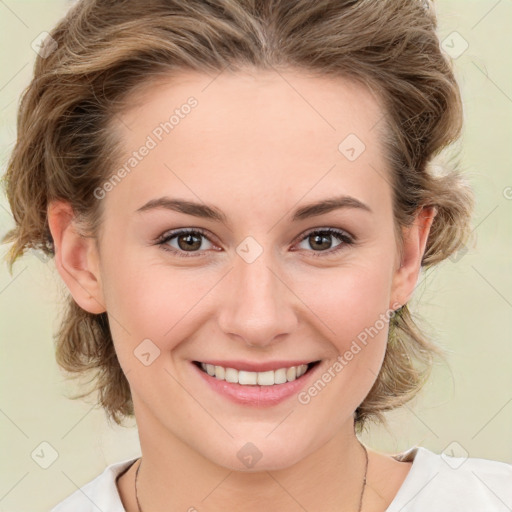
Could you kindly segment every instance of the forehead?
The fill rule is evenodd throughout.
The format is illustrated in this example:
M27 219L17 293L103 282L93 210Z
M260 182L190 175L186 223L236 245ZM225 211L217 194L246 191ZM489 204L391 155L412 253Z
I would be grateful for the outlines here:
M183 72L175 76L162 76L152 82L143 83L134 94L129 95L123 113L117 118L123 122L116 124L126 141L136 143L138 132L150 133L158 123L168 121L175 112L182 121L186 117L190 118L179 131L186 137L190 132L208 134L213 132L218 136L245 133L268 138L279 134L281 140L304 134L323 140L327 134L326 145L335 142L350 129L368 140L368 133L383 116L378 100L368 88L350 78L307 75L298 71L293 72L261 71L230 73L226 71L217 76L191 72ZM185 106L192 98L198 103L190 113ZM289 128L286 132L279 132L284 125ZM191 130L186 130L186 125L190 125Z
M344 78L314 77L296 72L259 72L223 73L215 77L191 72L159 80L133 96L114 125L121 138L125 152L124 164L144 146L151 148L133 164L128 177L115 189L112 197L121 195L134 206L139 205L167 189L179 189L181 196L213 197L215 189L228 187L239 195L291 191L301 194L314 189L320 194L331 191L333 186L342 186L370 201L377 188L385 186L382 151L376 127L383 118L381 107L374 95L362 85Z

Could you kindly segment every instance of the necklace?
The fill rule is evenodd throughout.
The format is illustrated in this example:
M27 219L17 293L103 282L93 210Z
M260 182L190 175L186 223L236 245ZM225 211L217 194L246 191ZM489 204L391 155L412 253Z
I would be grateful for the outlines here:
M367 480L368 460L368 453L366 447L360 442L359 442L362 447L364 451L365 457L365 467L362 487L360 495L359 503L358 512L361 512L362 508L363 498ZM137 490L137 480L140 467L142 462L142 458L139 458L140 461L136 471L135 480L135 492L136 500L138 508L138 512L143 512L139 500Z

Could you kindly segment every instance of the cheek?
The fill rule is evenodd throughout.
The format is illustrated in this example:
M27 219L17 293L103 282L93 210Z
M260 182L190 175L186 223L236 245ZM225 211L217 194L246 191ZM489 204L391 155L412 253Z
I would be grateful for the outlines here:
M172 350L186 337L193 334L193 327L198 325L197 315L201 310L202 301L218 280L218 275L211 272L166 266L161 257L145 259L133 253L130 257L126 256L112 258L110 266L106 270L106 306L109 313L112 333L120 361L124 360L124 366L132 364L134 350L146 339L151 340L163 353Z
M386 352L390 317L389 300L391 281L391 273L378 265L365 266L340 269L336 272L331 272L328 286L316 286L316 293L310 293L305 301L313 312L317 312L323 335L334 349L324 372L310 388L305 390L299 398L301 404L312 404L321 419L321 411L327 408L341 423L360 405L372 387L379 373ZM321 391L323 399L319 400L314 399Z
M382 315L390 314L388 309L391 287L391 274L385 266L377 264L366 264L339 267L339 269L329 269L327 278L323 284L319 279L321 274L313 274L307 282L302 281L301 288L297 293L318 317L325 329L325 334L339 350L346 350L347 345L361 333L375 325Z

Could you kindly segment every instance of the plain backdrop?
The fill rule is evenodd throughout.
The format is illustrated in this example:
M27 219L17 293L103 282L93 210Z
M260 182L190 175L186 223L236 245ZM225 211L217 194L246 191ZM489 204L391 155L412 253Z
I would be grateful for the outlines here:
M439 365L418 399L388 416L388 427L373 426L361 439L374 449L395 453L419 444L433 451L512 462L512 176L511 169L512 73L510 63L512 40L512 2L508 0L437 0L441 44L451 56L462 91L466 124L461 142L464 170L476 192L477 205L473 224L477 243L420 277L413 303L432 338L449 351L449 366ZM54 362L53 337L62 308L63 286L52 260L46 262L30 251L15 264L12 277L3 261L0 270L1 385L0 406L1 451L0 464L0 511L46 511L100 473L108 464L140 454L136 428L109 428L102 410L89 403L65 398L74 390ZM50 30L71 4L62 0L1 0L0 5L0 162L2 175L16 138L16 114L20 93L30 82L35 55L31 45L41 32ZM0 236L15 224L3 192L0 196ZM7 246L2 245L0 255L6 254Z

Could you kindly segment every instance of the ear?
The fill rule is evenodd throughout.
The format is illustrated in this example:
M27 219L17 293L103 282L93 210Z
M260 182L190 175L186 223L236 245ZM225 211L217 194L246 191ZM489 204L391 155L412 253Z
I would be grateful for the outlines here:
M95 315L106 311L102 289L99 268L99 256L93 238L84 237L77 229L75 215L69 202L60 200L50 202L47 211L48 221L55 248L55 263L58 271L71 293L76 303L83 309Z
M401 264L394 272L391 297L394 302L389 307L396 310L396 303L403 305L407 303L412 295L417 282L421 267L421 260L422 260L431 226L438 210L433 206L428 206L421 209L412 225L403 230L403 246Z

